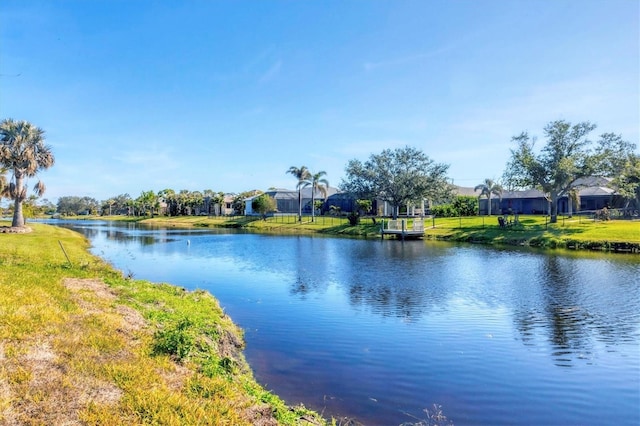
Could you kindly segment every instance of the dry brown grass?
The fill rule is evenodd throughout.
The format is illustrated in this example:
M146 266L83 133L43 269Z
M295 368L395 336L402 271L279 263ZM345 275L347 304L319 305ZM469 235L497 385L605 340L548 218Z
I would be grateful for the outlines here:
M80 307L60 326L60 333L53 337L40 337L16 344L13 356L6 356L3 344L0 353L0 364L4 373L0 378L0 420L7 425L85 425L87 418L100 419L99 423L109 422L106 412L120 412L118 416L113 416L112 421L119 423L123 421L128 402L122 401L125 391L112 382L104 379L100 373L100 368L111 369L126 368L127 364L135 363L139 357L134 348L151 335L148 324L137 311L129 307L115 303L117 297L109 287L99 280L91 279L65 279L64 284L71 292L71 298ZM169 361L157 364L150 374L156 376L154 381L159 388L166 388L168 392L181 393L194 371L177 363ZM86 338L87 324L98 321L110 323L117 334L108 340L114 343L111 350L88 350ZM248 405L246 416L264 425L277 424L270 414L270 407L262 405ZM130 419L131 423L137 423L135 416Z
M83 323L97 315L107 315L114 321L119 323L123 341L123 348L133 344L134 334L144 329L145 323L140 314L127 307L111 305L116 297L105 284L97 280L66 279L64 284L72 293L72 299L76 301L80 309L69 317L61 327L63 331L60 335L31 337L28 342L15 342L12 347L15 352L12 356L6 356L6 347L2 346L0 361L3 373L0 379L1 421L7 425L77 425L84 424L80 415L89 405L105 407L113 407L119 403L124 392L114 384L89 374L82 374L69 368L69 357L73 357L74 347L79 344L80 336L83 332ZM131 356L124 351L117 356L124 357Z
M115 303L118 297L109 287L97 279L64 279L64 285L72 292L71 297L78 305L79 309L62 324L61 333L53 337L38 337L12 346L12 355L7 357L4 343L0 348L0 367L3 373L0 377L0 423L7 426L22 425L49 425L120 424L126 418L131 402L121 387L101 377L100 369L117 370L137 361L139 356L133 349L152 334L147 323L135 309ZM160 390L165 389L169 396L173 393L181 394L194 374L193 370L178 363L167 360L158 364L149 374L155 377L154 383ZM87 351L85 338L87 322L94 322L97 318L115 325L116 332L114 350ZM268 404L253 404L241 397L236 402L228 401L244 412L242 423L269 426L278 424ZM132 424L142 423L137 416L131 415L128 421ZM202 424L213 424L203 419ZM238 344L231 339L230 346Z

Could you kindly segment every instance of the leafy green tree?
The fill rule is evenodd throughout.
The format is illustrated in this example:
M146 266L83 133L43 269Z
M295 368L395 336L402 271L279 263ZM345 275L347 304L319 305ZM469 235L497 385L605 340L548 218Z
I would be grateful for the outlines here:
M123 212L127 210L128 201L131 199L130 195L127 193L124 194L120 194L114 197L115 203L111 211L117 214L123 214Z
M56 206L49 200L45 198L40 201L36 206L36 213L40 215L50 215L54 214L56 210Z
M455 211L458 216L476 216L478 209L478 198L473 196L456 196L452 204Z
M321 214L322 212L322 208L324 204L324 201L322 200L316 200L313 202L314 208L314 210L319 211Z
M393 215L396 219L400 206L410 203L418 203L425 199L440 201L451 197L452 189L446 174L449 166L445 164L436 163L421 151L411 147L406 147L393 150L388 149L377 155L371 155L368 161L364 163L356 159L350 160L346 168L346 177L341 184L341 189L354 195L360 199L373 199L377 198L390 203L393 209Z
M613 178L612 186L626 201L626 208L635 203L636 208L640 208L640 155L634 152L636 145L622 139L622 136L611 133L606 133L601 136L601 140L596 152L597 157L605 171L607 175Z
M258 195L262 192L258 190L251 190L249 191L245 191L241 193L236 195L233 199L232 204L233 209L235 214L240 215L245 215L245 209L246 199L256 195Z
M276 210L276 203L273 198L266 194L262 194L252 200L251 206L253 211L260 213L266 221L266 214Z
M215 216L219 216L222 215L224 204L225 195L224 192L216 192L211 199L213 203Z
M194 215L199 214L199 211L204 202L204 198L203 194L199 191L193 191L190 193L189 200L189 205L191 209L191 214Z
M183 189L176 194L176 198L178 215L190 215L190 202L191 194L189 190Z
M86 197L82 197L81 201L84 208L84 210L87 214L96 215L99 209L99 204L97 200L91 197L85 196Z
M480 190L481 192L478 198L485 196L487 198L488 206L488 215L491 216L491 201L492 195L496 195L497 197L501 198L503 190L502 186L498 183L492 180L487 178L484 182L478 185L474 188L474 192Z
M309 173L309 177L303 181L303 187L311 187L312 203L312 222L316 221L315 220L315 212L316 208L315 201L315 194L319 191L326 199L329 183L327 179L322 177L326 175L326 171L321 171L317 173Z
M613 181L614 186L620 195L624 197L627 202L625 207L629 207L632 203L635 204L635 208L640 208L640 155L634 154L629 154L619 174Z
M511 150L511 157L507 165L504 176L510 187L535 187L540 189L548 195L551 205L550 220L553 224L557 221L558 199L560 195L568 194L575 185L578 179L593 176L603 176L609 174L612 168L611 164L615 164L614 151L608 148L617 146L612 134L603 134L595 151L591 149L591 142L587 137L597 126L588 122L584 122L573 125L565 120L558 120L549 123L544 129L546 141L540 152L536 153L534 149L536 138L531 138L526 131L511 139L517 144L517 148ZM627 144L619 148L625 150L634 145Z
M22 204L27 197L27 189L25 185L28 178L35 177L40 170L44 170L53 166L55 159L50 147L45 144L44 132L41 128L37 127L26 121L16 121L12 119L5 119L0 124L0 165L11 171L13 175L8 190L8 196L15 201L12 227L24 227L24 219ZM38 181L34 187L36 195L41 196L45 191L46 187L42 181Z
M1 202L2 198L8 196L8 192L9 184L5 174L6 174L6 169L1 167L0 168L0 200Z
M302 220L302 202L301 191L306 182L311 176L311 174L307 167L303 165L299 168L294 166L290 167L287 173L293 175L298 181L296 187L298 191L298 198L299 210L298 221L301 222Z
M178 216L178 209L176 195L175 190L168 188L162 190L158 192L158 198L164 202L166 206L165 210L165 214L169 216Z
M97 213L100 204L93 198L87 196L83 197L73 196L61 196L58 200L56 211L60 214L69 216L70 215L93 214Z
M360 199L356 200L356 205L358 209L358 213L367 214L371 211L372 207L372 201L368 199Z
M77 214L80 208L80 197L72 196L62 196L58 198L57 207L57 213L67 216Z
M131 198L127 199L125 204L127 212L127 216L137 216L139 213L139 206L137 200L135 200Z
M101 213L103 215L107 215L111 216L113 211L113 209L116 204L116 200L114 198L110 198L102 202Z
M150 190L141 192L141 194L136 200L137 203L143 216L146 216L147 212L149 212L152 218L154 214L154 209L158 203L158 198L154 191Z

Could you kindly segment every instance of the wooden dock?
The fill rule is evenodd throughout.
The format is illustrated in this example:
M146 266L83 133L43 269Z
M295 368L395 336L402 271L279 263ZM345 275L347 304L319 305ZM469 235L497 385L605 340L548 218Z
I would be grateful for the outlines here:
M414 218L411 226L408 226L408 219L397 219L385 221L383 219L381 227L381 235L383 239L385 235L394 235L401 240L422 238L424 235L424 222L423 218Z

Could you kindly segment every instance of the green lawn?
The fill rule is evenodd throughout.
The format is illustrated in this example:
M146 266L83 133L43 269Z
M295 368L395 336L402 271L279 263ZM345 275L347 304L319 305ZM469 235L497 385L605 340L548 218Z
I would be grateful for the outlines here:
M592 219L575 217L571 218L560 218L556 224L550 224L545 216L519 216L519 225L503 228L499 227L497 217L490 217L482 216L465 218L440 218L425 221L425 235L429 238L479 242L498 244L526 244L549 247L583 246L587 248L605 245L615 242L623 242L635 244L640 244L640 221L613 220L609 221L593 221Z
M161 424L165 425L208 424L252 425L262 421L288 425L327 424L318 415L300 407L291 407L256 383L242 355L243 339L241 330L235 326L211 295L203 291L188 292L178 287L128 278L88 252L89 242L79 234L63 228L31 223L32 232L25 234L0 234L0 391L0 424L78 424L101 425L132 424Z

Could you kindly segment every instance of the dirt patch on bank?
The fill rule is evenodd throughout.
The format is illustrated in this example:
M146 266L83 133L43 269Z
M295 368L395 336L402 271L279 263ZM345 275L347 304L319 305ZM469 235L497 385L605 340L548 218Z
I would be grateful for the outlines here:
M86 417L98 413L104 424L130 424L128 416L132 416L128 392L117 386L103 370L137 363L145 351L142 346L149 342L154 329L138 311L121 303L118 292L98 279L67 278L62 282L70 296L65 301L68 307L60 318L61 322L20 340L0 340L0 425L12 426L25 425L61 425L72 426L93 423ZM158 366L148 373L156 377L157 386L164 386L177 394L183 394L186 385L194 375L193 370L178 361ZM240 393L229 399L229 405L240 411L247 425L274 426L278 424L270 405L259 402L249 403L246 395ZM231 331L220 329L221 337L215 342L208 342L216 347L221 356L241 359L242 340ZM320 424L302 417L299 424L313 425ZM245 363L239 362L240 366L248 368ZM199 404L196 397L192 404Z
M103 281L92 279L67 279L62 283L73 293L71 298L80 308L79 312L70 314L62 325L63 333L35 336L27 341L11 342L0 342L0 424L9 426L31 424L62 425L84 425L80 415L89 406L116 407L123 395L123 391L114 384L98 378L90 371L83 373L82 368L78 369L77 364L82 362L83 355L74 353L81 335L85 330L85 322L94 318L107 318L118 325L116 330L125 340L125 350L118 353L116 357L130 357L129 349L140 340L134 335L148 326L138 312L129 307L115 304L116 295ZM107 362L114 354L97 357Z
M0 227L0 233L29 233L33 230L29 227L9 227L4 226Z

